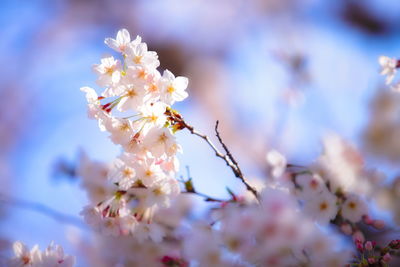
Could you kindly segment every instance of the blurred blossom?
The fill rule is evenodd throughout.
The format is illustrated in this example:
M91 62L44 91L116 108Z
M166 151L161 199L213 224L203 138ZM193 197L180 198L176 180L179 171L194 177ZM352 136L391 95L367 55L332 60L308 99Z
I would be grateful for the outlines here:
M398 114L400 113L400 98L399 94L384 90L381 90L376 93L370 104L371 108L368 124L364 131L364 141L367 151L377 157L382 158L391 162L396 163L400 161L400 142L398 142L398 137L400 134L400 118Z
M2 1L1 6L2 35L0 55L3 61L0 83L0 194L43 204L75 217L87 203L92 205L83 211L88 221L97 222L100 212L129 211L125 198L115 192L115 182L129 188L133 171L121 163L126 157L107 164L120 152L111 142L123 143L128 150L136 149L121 129L132 127L122 120L101 117L99 126L113 130L110 140L87 120L84 99L78 88L84 84L95 88L87 91L92 115L98 114L98 95L94 93L100 85L108 87L105 95L114 97L121 92L130 96L116 105L120 112L136 103L136 91L114 86L125 80L120 59L111 57L105 44L138 60L130 63L131 75L146 76L139 65L141 58L154 68L160 64L160 76L149 78L162 79L161 89L166 92L173 86L175 94L163 96L163 101L169 104L190 96L175 107L194 126L215 140L215 121L220 120L220 133L246 175L257 180L252 182L260 193L263 189L262 208L253 204L255 200L219 159L213 157L206 144L194 141L187 133L177 134L177 142L166 132L150 132L148 139L142 141L157 155L167 148L169 154L184 150L185 154L164 162L162 167L168 172L177 171L179 166L189 165L196 190L224 199L223 203L195 200L182 193L174 200L160 196L158 189L145 201L147 206L158 201L169 208L139 210L144 219L152 218L156 225L138 224L128 216L118 221L109 220L99 229L111 235L103 236L84 228L78 235L68 226L37 213L1 203L1 248L8 247L10 257L13 240L24 240L27 245L16 243L18 263L47 253L51 259L65 258L72 262L70 255L76 255L78 266L157 266L161 264L187 266L187 255L206 266L248 266L252 263L286 266L311 261L316 266L340 266L351 257L346 249L341 250L337 230L356 239L384 241L395 238L396 233L386 221L379 218L381 209L389 212L396 224L400 225L400 185L396 165L400 160L400 106L399 85L395 76L399 57L399 1L253 0L192 0L129 0L116 3L112 0L78 0L38 1ZM77 183L51 183L49 177L55 164L57 172L77 178ZM138 35L149 45L129 50L127 44ZM173 196L182 184L176 182L159 186L161 191L167 188ZM81 150L77 165L56 158L70 158ZM136 240L126 235L136 225L141 230ZM52 245L43 253L35 245L45 247L53 240L64 247ZM149 170L158 171L160 162L148 161ZM173 178L192 179L182 170ZM392 88L377 88L386 79ZM389 253L383 260L394 262ZM130 31L129 39L126 31L117 32L122 27ZM139 183L134 193L142 194ZM158 59L150 51L158 51ZM166 142L160 146L159 137Z

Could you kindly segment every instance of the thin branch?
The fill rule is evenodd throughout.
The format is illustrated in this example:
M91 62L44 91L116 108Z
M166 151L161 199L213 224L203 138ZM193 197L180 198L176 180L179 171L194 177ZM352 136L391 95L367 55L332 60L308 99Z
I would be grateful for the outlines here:
M224 154L218 150L218 149L212 142L210 138L206 135L201 133L194 129L194 127L185 122L181 115L171 110L167 111L167 115L169 115L171 120L177 125L176 129L182 129L186 128L190 133L199 137L206 141L215 153L216 156L224 160L227 166L230 167L235 176L242 181L248 191L250 191L258 200L258 194L256 189L249 184L247 180L244 176L238 164L232 155L227 147L223 142L220 136L217 128L218 126L218 120L215 128L218 139L221 144L226 152L226 154Z
M218 140L222 146L226 153L226 154L234 165L235 165L238 172L242 175L241 171L236 160L234 158L229 150L223 141L218 130L219 121L217 119L215 127L215 132L218 139Z
M225 202L229 202L228 200L224 200L215 198L199 192L195 191L185 191L182 193L194 194L203 198L204 198L204 201L209 202L218 202L222 203Z
M181 181L184 185L186 191L183 191L183 193L194 194L203 198L204 198L204 201L209 202L217 202L224 203L222 202L227 202L231 201L229 200L218 199L199 192L195 189L193 184L192 182L192 178L190 174L190 170L189 166L186 166L187 176L187 180L185 181L182 176L181 179Z
M9 197L0 194L0 203L18 207L21 208L35 211L42 214L52 218L60 222L69 224L74 225L78 227L86 229L86 225L84 224L82 220L76 217L64 214L47 206L43 204Z
M246 187L246 189L252 192L254 196L258 199L258 194L256 189L249 184L247 180L244 176L237 162L223 141L218 130L219 121L217 120L215 127L215 129L216 135L220 143L224 149L226 153L226 155L230 160L232 164L229 165L237 178L239 178Z

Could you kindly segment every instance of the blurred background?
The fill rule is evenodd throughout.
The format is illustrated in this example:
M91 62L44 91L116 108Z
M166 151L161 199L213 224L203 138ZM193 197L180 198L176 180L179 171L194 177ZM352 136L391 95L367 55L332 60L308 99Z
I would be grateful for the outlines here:
M100 57L113 52L104 43L104 37L114 37L120 28L127 28L132 36L140 35L153 51L158 51L162 69L169 69L176 75L189 77L189 98L175 106L196 129L214 137L214 122L219 119L221 135L249 177L262 178L267 175L265 156L268 150L275 149L285 154L291 163L308 164L321 153L321 138L327 133L337 133L360 149L370 167L378 167L388 175L388 183L397 177L400 158L400 98L384 87L377 60L380 55L400 57L400 2L396 0L170 0L138 0L126 1L98 0L12 1L2 0L0 4L1 37L0 42L0 183L0 231L1 247L5 249L13 240L20 240L31 246L37 243L43 248L53 240L64 247L69 254L74 254L74 239L88 231L78 214L88 201L72 171L82 150L96 160L111 161L120 151L98 128L97 123L87 118L85 97L79 88L86 85L97 88L91 66L100 61ZM185 152L181 157L182 175L186 176L185 166L189 166L196 188L213 196L226 197L226 185L239 193L244 190L221 160L214 157L206 143L184 131L176 134Z

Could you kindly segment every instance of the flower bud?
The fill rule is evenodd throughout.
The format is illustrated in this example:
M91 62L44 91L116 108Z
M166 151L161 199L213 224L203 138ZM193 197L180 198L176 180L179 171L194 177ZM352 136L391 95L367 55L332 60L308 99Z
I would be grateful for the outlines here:
M365 242L365 238L362 232L358 230L354 232L353 237L353 241L354 239L357 243L357 240L362 243Z
M371 251L373 249L373 245L371 241L367 241L365 244L365 249L369 251Z
M383 257L383 261L386 263L388 263L392 258L390 254L391 253L386 253Z
M400 249L400 240L392 240L389 244L388 246L392 249Z

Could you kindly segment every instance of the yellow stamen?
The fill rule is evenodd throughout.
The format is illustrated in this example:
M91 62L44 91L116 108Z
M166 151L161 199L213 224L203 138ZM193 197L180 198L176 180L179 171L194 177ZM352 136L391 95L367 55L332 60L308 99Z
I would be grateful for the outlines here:
M159 137L158 141L162 143L165 143L168 138L165 133L162 133Z
M133 171L129 168L125 168L122 173L123 173L124 178L125 177L129 177L133 175Z
M157 92L158 91L158 87L153 83L149 86L148 91L151 92Z
M134 63L139 64L141 63L142 57L143 56L135 56L133 59Z
M133 89L128 90L126 94L127 97L133 97L137 96L137 95L136 91L132 88Z
M114 68L112 67L105 67L105 73L111 76L112 76L113 72L114 72Z
M129 131L130 129L129 125L126 121L125 123L121 124L119 128L121 131Z
M169 86L167 89L167 92L171 94L175 91L175 88L173 86Z
M350 201L348 205L350 209L355 209L357 205L355 204L357 203L351 202Z

